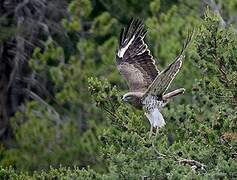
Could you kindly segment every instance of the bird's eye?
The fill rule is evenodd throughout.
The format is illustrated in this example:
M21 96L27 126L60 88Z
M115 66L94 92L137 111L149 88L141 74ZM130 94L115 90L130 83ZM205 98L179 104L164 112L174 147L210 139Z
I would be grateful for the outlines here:
M128 101L133 98L130 96L124 96L121 98L125 101Z
M129 100L133 98L131 96L127 96L126 99Z

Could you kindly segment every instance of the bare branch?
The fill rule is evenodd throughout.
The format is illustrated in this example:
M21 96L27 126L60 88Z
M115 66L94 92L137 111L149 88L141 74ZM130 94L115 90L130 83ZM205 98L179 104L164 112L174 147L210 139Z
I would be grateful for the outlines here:
M195 160L182 158L179 158L173 155L169 155L160 153L156 148L154 144L155 138L152 142L152 146L154 149L154 150L158 156L160 160L161 159L170 158L176 161L177 163L185 165L190 165L192 169L196 170L198 168L202 170L205 170L207 166L206 165Z
M207 166L195 160L185 159L180 159L176 161L180 164L182 164L186 165L187 164L191 166L196 166L198 168L203 169L207 168L205 167Z
M54 108L45 101L39 96L33 92L27 89L25 89L21 90L25 93L27 93L30 97L39 102L49 109L55 116L55 119L57 123L61 123L62 121L59 114L58 113Z

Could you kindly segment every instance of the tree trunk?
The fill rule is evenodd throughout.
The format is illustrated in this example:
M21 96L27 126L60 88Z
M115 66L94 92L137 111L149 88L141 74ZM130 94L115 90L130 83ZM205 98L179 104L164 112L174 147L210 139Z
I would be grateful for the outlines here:
M7 71L7 67L5 63L4 64L4 60L1 55L0 58L0 137L3 137L7 129L8 126L9 128L9 121L7 100L7 86L8 82ZM3 46L0 45L0 52L4 51L3 50ZM1 52L0 55L2 54Z
M19 106L23 104L30 97L26 92L32 91L32 86L36 92L37 87L33 87L32 82L37 81L32 74L31 70L28 65L28 62L33 52L35 47L43 48L44 46L43 42L49 38L51 34L64 33L59 29L61 20L65 15L65 4L63 0L53 0L49 1L41 0L0 0L0 33L3 32L0 36L0 140L6 139L10 134L10 126L9 119L19 110Z

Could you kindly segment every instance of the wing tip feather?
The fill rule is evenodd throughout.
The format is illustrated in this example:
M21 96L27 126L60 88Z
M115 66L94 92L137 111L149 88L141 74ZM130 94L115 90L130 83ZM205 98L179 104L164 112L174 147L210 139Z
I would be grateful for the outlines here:
M119 44L121 47L122 42L124 38L124 33L125 29L124 26L121 30L120 35Z
M119 47L124 46L131 40L131 38L135 35L134 39L138 38L140 36L143 38L145 35L147 31L145 28L145 26L142 20L141 19L132 17L129 21L128 26L127 24L126 28L122 28L120 35L120 40L119 44L121 46Z

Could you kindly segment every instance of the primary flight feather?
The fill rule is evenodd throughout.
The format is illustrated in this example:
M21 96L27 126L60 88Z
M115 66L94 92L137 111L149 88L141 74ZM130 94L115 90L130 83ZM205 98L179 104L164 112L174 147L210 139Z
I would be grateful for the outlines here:
M189 35L185 43L181 52L174 61L164 70L160 72L156 66L155 61L147 45L144 41L144 38L147 32L144 23L138 19L131 19L127 27L122 29L120 36L119 43L119 47L116 53L116 61L117 67L119 71L124 77L127 80L130 92L126 93L123 97L123 100L127 102L140 109L144 109L146 116L151 124L150 137L152 132L153 128L159 128L165 125L164 118L160 112L161 108L165 105L170 98L175 96L184 92L184 88L181 88L171 92L172 93L165 94L171 83L179 71L182 64L182 60L184 57L183 53L185 49L191 40L192 35Z

